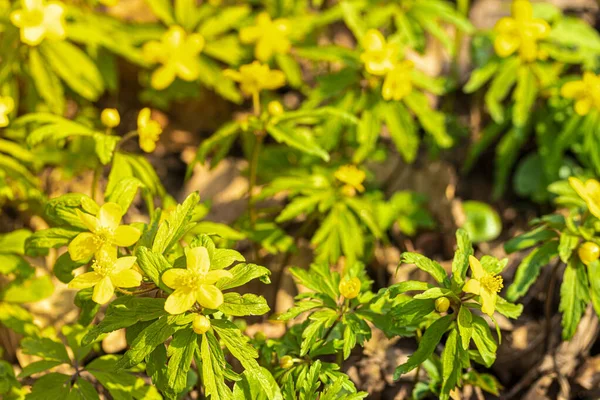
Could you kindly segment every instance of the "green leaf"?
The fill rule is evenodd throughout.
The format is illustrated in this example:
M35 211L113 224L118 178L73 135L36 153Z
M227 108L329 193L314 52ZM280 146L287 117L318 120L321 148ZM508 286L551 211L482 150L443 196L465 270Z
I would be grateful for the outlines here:
M67 399L70 393L70 384L71 376L59 373L50 373L43 376L35 382L31 389L31 393L27 395L27 400L46 400Z
M173 267L164 256L154 251L142 246L141 246L136 249L137 263L144 273L151 279L153 283L164 291L170 293L172 290L162 283L161 277L164 272Z
M167 0L145 0L151 8L153 14L157 17L168 26L175 25L176 22L173 17L173 9L171 5L171 1Z
M448 133L446 127L446 118L444 113L433 110L431 107L428 99L424 93L417 91L413 91L403 99L410 110L416 115L424 130L432 136L438 146L442 148L447 148L451 147L453 143L453 139Z
M81 211L82 210L91 214L96 215L99 209L97 205L89 196L79 193L70 193L49 200L45 206L44 212L46 217L52 222L57 225L66 225L84 230L88 229L78 216L77 210Z
M39 361L33 362L24 367L20 373L19 372L18 378L21 379L28 377L34 374L48 370L64 363L63 361L51 360L41 360Z
M236 325L229 321L225 320L212 320L212 325L214 329L231 354L239 361L248 373L252 373L269 399L279 399L282 398L275 393L271 383L273 379L261 368L256 360L258 353L252 346L248 344L249 339L238 329Z
M294 88L298 88L302 86L303 80L302 71L298 62L291 56L287 54L276 54L275 58L277 65L281 71L283 71L286 77L289 84Z
M511 285L508 289L506 296L509 301L514 301L526 294L530 286L534 283L538 276L541 268L546 265L557 255L558 247L558 241L550 241L536 248L525 257L517 268L513 283Z
M446 272L440 264L422 255L416 253L406 252L402 254L401 259L401 263L414 264L420 269L426 272L432 276L437 282L445 285L449 283L448 277Z
M0 235L0 253L12 253L20 255L25 255L25 245L27 238L31 236L32 232L26 229L18 229L11 232Z
M590 295L595 312L600 318L600 261L597 260L587 265L590 285Z
M422 293L416 295L412 297L415 299L437 299L441 297L449 297L458 299L452 290L444 288L437 287L433 287L428 289Z
M562 333L563 340L568 340L572 338L576 330L580 320L586 308L587 304L590 300L589 283L585 267L577 257L572 257L564 272L563 281L561 285L559 311L563 314L561 323L563 328Z
M473 317L471 311L466 307L461 306L459 311L457 320L457 324L460 334L460 338L463 350L468 350L472 335L473 335L473 330L472 321Z
M359 43L362 42L363 37L367 30L364 20L360 15L358 7L354 2L346 1L342 1L340 4L344 21L347 26L352 32Z
M26 254L33 257L48 254L49 249L68 245L81 231L62 228L50 228L43 230L37 231L26 240Z
M557 237L556 232L544 226L541 226L530 231L511 239L504 244L504 248L507 253L512 253L532 247L539 243L544 242Z
M114 187L110 194L106 198L106 202L113 202L119 204L123 210L128 210L135 197L139 188L144 188L144 184L139 180L135 178L131 177L119 181Z
M239 293L224 293L224 301L218 310L229 316L237 316L260 315L267 313L270 309L264 297L251 294L240 295Z
M66 400L99 400L100 398L93 385L89 382L80 377L78 377L75 381L68 396Z
M460 347L461 335L458 334L457 329L452 329L449 334L441 357L442 371L442 386L440 395L440 399L448 399L450 391L455 390L461 375L461 349ZM462 310L465 307L461 307Z
M233 276L230 278L226 278L219 280L215 285L222 290L230 289L241 286L252 280L259 278L264 283L270 283L269 276L271 273L267 268L253 264L241 263L236 265L229 270Z
M33 322L33 316L26 310L22 307L18 305L4 302L0 302L0 322L5 326L17 333L23 335L39 335L40 330Z
M497 71L499 67L499 63L491 61L485 64L483 67L473 70L470 77L468 81L463 88L463 92L468 94L472 93L476 91L488 82Z
M503 297L498 296L496 302L496 311L508 318L517 319L521 314L523 310L523 304L517 304L511 303L502 298Z
M214 335L209 331L202 336L201 349L200 353L202 362L202 370L203 384L207 395L214 399L233 400L233 395L231 391L224 381L224 372L226 368L226 364L223 353L219 344Z
M25 354L38 356L46 360L57 361L65 363L70 363L70 359L65 348L64 344L47 338L41 337L37 338L31 337L22 339L21 344L21 348L24 353Z
M141 331L131 344L130 348L124 355L115 365L115 370L120 370L133 367L142 362L146 356L152 352L157 346L162 345L172 334L190 324L195 316L182 314L180 315L170 315L161 317Z
M513 115L512 119L515 126L520 127L526 125L530 117L533 113L532 109L538 92L538 87L535 75L529 66L521 66L518 71L517 84L513 97L515 104L513 108Z
M504 109L500 103L506 98L517 79L520 62L518 57L512 57L505 60L501 63L499 68L500 72L495 76L485 96L485 102L492 118L497 123L502 123L504 119Z
M500 217L496 211L489 205L485 203L477 201L465 201L462 204L466 219L462 227L466 231L473 242L476 243L484 242L496 239L500 235L502 228L502 222Z
M318 144L310 130L306 128L296 127L291 127L280 124L281 125L268 125L267 130L272 137L279 143L284 143L289 146L305 153L319 157L326 162L329 161L329 154L322 148Z
M169 360L166 373L168 385L175 393L180 393L186 389L188 372L190 368L193 357L198 348L197 340L198 336L191 328L188 328L177 332L173 335L173 339L170 343L168 349Z
M34 85L42 98L48 105L51 111L57 114L63 114L65 106L65 100L64 91L61 82L54 72L50 69L48 64L43 60L36 48L31 48L29 52L29 67Z
M92 101L96 101L104 91L104 83L101 75L93 61L79 48L67 41L54 41L50 42L46 41L39 47L46 61L58 76L67 83L67 85L77 93L86 99Z
M390 134L391 138L400 154L407 163L412 163L416 157L420 141L415 124L410 114L404 105L400 102L385 102L380 105L379 115L383 117Z
M156 253L166 253L174 244L180 240L183 236L193 225L191 221L195 207L199 203L200 199L198 192L193 192L187 197L183 203L177 206L159 226L152 248L152 251Z
M489 368L494 362L496 358L497 344L493 338L489 327L486 321L481 317L477 316L473 316L473 322L472 338L484 362L484 365Z
M13 303L24 303L37 302L50 296L54 291L54 286L51 279L47 274L43 276L30 278L23 281L14 281L1 291L0 298L5 301Z
M168 313L164 309L165 298L153 298L124 296L118 298L109 304L104 319L89 331L82 340L82 345L89 345L98 339L101 334L108 333L119 329L128 327L142 321L150 321L164 316Z
M558 250L561 261L566 264L569 260L571 256L573 251L579 243L579 236L573 235L568 232L561 232L560 235Z
M464 285L464 281L469 265L469 256L474 254L469 234L463 229L458 229L456 233L457 248L452 263L452 279L460 286Z
M436 347L440 341L443 335L447 330L453 319L451 315L446 315L437 320L429 326L422 337L417 350L409 358L407 362L397 367L394 373L394 380L399 379L401 375L411 371L424 362L432 355Z

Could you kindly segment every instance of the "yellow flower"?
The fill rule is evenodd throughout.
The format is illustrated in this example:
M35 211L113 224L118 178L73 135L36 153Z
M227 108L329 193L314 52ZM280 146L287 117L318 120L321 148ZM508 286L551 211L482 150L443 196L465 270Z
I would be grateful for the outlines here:
M96 217L77 210L77 214L82 222L90 231L81 233L74 238L68 246L68 250L72 260L75 261L83 260L90 257L104 247L114 245L124 247L130 246L137 242L141 234L139 230L133 227L125 225L119 225L124 212L119 204L109 202L100 207Z
M435 310L441 313L445 312L449 309L450 305L450 300L446 297L441 297L435 300Z
M595 217L600 218L600 182L594 179L588 179L584 184L580 179L573 177L569 177L569 184L586 203L589 210Z
M482 312L490 316L494 314L497 299L497 295L503 287L503 280L501 276L487 273L483 268L478 260L474 257L470 255L469 260L471 271L471 279L467 281L463 288L464 292L475 294L480 296L481 300Z
M525 61L533 61L539 58L543 58L538 49L537 41L546 38L549 34L551 29L547 22L538 18L533 18L533 12L531 3L527 0L514 0L512 4L512 17L505 17L500 19L496 24L494 28L496 35L494 46L496 53L501 57L507 57L519 50L520 57Z
M108 7L116 6L119 2L119 0L100 0L100 3Z
M356 277L355 277L341 281L338 288L342 296L348 299L352 299L358 296L360 292L361 286L361 281Z
M105 247L96 255L96 259L92 265L93 272L84 273L74 278L68 285L69 288L76 289L82 289L94 287L92 298L94 302L101 304L107 303L113 295L115 288L125 288L136 287L140 285L142 277L139 273L132 268L136 261L136 257L132 256L117 258L117 252L116 247Z
M187 269L173 268L165 271L162 276L162 282L175 291L169 295L165 304L165 310L172 314L179 314L188 310L197 302L203 307L211 309L217 309L223 302L223 295L220 289L213 285L220 279L233 277L230 272L222 269L216 270L210 270L210 261L207 249L203 247L198 247L188 250L186 254L187 262Z
M113 128L119 125L120 123L120 116L119 111L113 108L105 108L101 113L101 121L105 126L109 128Z
M353 165L344 165L339 168L335 171L334 176L337 180L345 184L343 188L344 192L349 194L351 193L355 193L355 191L363 192L365 189L362 183L365 180L366 176L365 172L359 169Z
M269 60L273 54L285 54L289 52L291 45L288 36L290 29L289 21L285 19L277 19L273 21L267 12L261 12L257 17L255 26L242 28L240 31L240 40L244 43L256 43L255 52L255 57L259 60L265 62Z
M284 113L284 109L282 104L278 101L272 101L268 103L267 109L270 115L273 116L278 116L283 114Z
M20 36L23 43L33 46L40 44L45 38L57 40L65 39L66 35L65 30L64 6L61 2L55 1L46 2L45 0L22 0L22 9L15 10L10 15L10 19L13 24L20 29Z
M235 81L240 83L240 88L243 93L248 96L255 96L261 91L266 89L271 90L277 89L285 84L285 75L280 70L271 70L269 66L256 61L252 62L254 63L244 65L240 67L239 71L228 69L224 71L224 75Z
M360 57L368 73L379 76L383 76L393 70L399 55L399 49L398 45L386 43L386 40L379 30L371 29L365 35L363 41L363 46L365 50Z
M600 75L596 75L590 72L585 72L582 79L583 80L568 82L564 84L561 89L561 95L566 98L571 99L575 99L575 110L577 114L584 116L588 114L593 106L596 110L600 110Z
M4 127L8 126L9 122L8 116L14 109L15 104L13 98L7 96L3 96L5 97L0 97L0 127Z
M139 136L139 144L142 150L148 153L154 152L156 144L162 132L162 128L158 122L151 119L151 110L148 108L144 108L139 112L137 122L137 129Z
M583 264L588 265L600 258L600 246L593 242L588 241L579 246L578 251L578 255Z
M161 41L150 41L143 45L143 55L147 62L152 63L159 63L163 65L153 72L151 79L151 86L157 90L161 90L167 87L178 77L183 80L188 81L194 81L200 76L200 70L197 57L203 49L205 44L204 36L195 33L187 35L183 28L179 26L171 26L163 35Z
M414 68L413 62L406 60L395 65L394 69L388 72L385 78L382 89L382 97L386 100L391 100L400 101L412 91L411 73Z

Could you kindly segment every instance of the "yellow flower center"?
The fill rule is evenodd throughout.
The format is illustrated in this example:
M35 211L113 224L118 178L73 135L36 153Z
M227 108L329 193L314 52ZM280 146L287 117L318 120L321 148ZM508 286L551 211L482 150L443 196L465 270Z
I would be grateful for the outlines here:
M108 227L100 227L94 232L98 240L104 243L110 243L115 234L115 230Z
M43 22L44 18L44 14L42 9L33 9L35 10L30 10L25 12L23 15L23 21L25 26L34 26L41 25Z
M501 276L495 275L486 275L480 279L480 283L483 288L490 292L495 293L500 292L503 287L503 280Z
M114 263L106 259L98 259L93 262L92 267L95 272L104 277L109 276L111 275L114 269Z

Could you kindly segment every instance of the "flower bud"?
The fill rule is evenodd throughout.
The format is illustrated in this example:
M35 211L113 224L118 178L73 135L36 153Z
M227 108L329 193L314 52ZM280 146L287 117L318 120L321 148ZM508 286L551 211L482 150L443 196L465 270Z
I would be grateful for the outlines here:
M267 339L265 333L261 331L259 331L255 333L254 338L256 340L259 342L263 342Z
M361 287L361 282L357 277L353 277L352 279L346 280L341 281L339 285L339 290L342 296L348 299L351 299L356 297L359 295Z
M279 363L281 368L286 369L290 368L293 366L294 362L291 356L290 356L287 355L280 358L280 362Z
M210 329L211 325L210 321L206 316L199 314L194 318L192 326L193 326L193 330L198 334L204 334Z
M113 128L119 125L120 123L120 117L119 113L116 109L112 108L106 108L108 109L104 109L101 113L101 121L105 126L109 128Z
M447 297L441 297L435 300L435 308L437 312L442 313L446 312L449 308L450 304L450 302Z
M593 262L599 259L600 255L600 248L597 244L588 241L579 246L578 251L578 255L581 261L586 265L588 265Z
M284 113L284 109L282 105L279 101L271 101L270 103L269 101L267 108L270 115L274 116L278 116Z

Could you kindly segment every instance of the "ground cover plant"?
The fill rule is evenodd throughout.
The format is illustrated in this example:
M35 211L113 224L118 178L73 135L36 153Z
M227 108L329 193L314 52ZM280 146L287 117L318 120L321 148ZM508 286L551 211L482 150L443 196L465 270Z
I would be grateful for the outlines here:
M72 399L258 399L600 399L600 65L600 5L597 1L461 0L17 0L0 2L0 399Z

